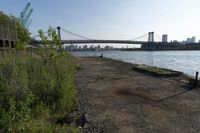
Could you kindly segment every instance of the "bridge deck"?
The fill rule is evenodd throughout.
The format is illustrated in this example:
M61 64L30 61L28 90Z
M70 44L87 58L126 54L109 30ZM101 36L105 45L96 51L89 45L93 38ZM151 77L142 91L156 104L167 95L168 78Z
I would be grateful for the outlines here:
M144 44L149 42L142 41L138 41L124 40L61 40L61 43L64 44L83 44L98 43L105 43L120 44ZM38 44L42 44L42 41L40 40L34 40L33 43Z

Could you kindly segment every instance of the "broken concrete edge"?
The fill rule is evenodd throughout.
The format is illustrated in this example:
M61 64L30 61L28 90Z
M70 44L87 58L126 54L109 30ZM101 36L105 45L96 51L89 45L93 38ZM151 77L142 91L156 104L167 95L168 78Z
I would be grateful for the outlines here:
M162 74L146 70L147 69L143 69L136 66L141 66L138 64L134 64L133 68L132 69L132 70L142 73L148 74L152 76L165 77L163 78L173 77L177 77L185 75L187 77L188 83L191 87L192 89L193 87L191 86L194 86L195 82L195 77L193 77L186 75L182 72L169 69L162 68L158 68L164 70L171 72L174 72L170 74ZM200 87L200 80L198 79L194 88L199 87ZM142 63L143 66L147 67L151 67L153 66L143 65ZM157 68L156 66L155 68Z
M169 77L177 77L183 75L183 72L171 70L170 69L160 68L152 66L145 65L133 64L133 66L132 70L143 73L150 74L154 76ZM147 67L152 68L157 68L161 70L167 71L170 73L164 74L163 72L163 74L149 70L146 70L149 68ZM146 69L145 69L141 67L141 68L137 66L144 66L148 68Z

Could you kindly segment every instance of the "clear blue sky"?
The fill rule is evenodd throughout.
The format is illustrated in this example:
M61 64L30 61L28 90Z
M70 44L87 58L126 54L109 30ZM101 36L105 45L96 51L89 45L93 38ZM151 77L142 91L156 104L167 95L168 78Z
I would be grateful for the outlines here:
M168 34L171 41L176 39L181 41L186 39L187 37L196 36L198 40L200 37L200 0L35 0L31 1L25 0L0 0L0 10L1 10L8 14L12 14L18 16L28 2L31 2L34 12L32 18L33 18L33 22L30 27L30 31L34 34L33 35L37 34L38 29L42 29L46 30L49 25L55 26L59 25L71 31L87 36L91 38L100 39L131 39L149 32L149 31L153 31L160 35L164 34ZM63 36L64 39L70 38L68 35Z

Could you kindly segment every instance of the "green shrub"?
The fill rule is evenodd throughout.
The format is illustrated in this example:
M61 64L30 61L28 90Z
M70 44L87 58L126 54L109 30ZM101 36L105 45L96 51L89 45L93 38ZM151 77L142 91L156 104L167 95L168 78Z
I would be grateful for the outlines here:
M48 132L80 132L75 128L68 125L60 126L54 123L60 118L67 117L76 104L76 91L74 87L74 74L76 66L75 59L69 54L62 54L62 56L55 54L54 58L50 58L46 59L39 55L34 55L30 56L25 53L18 53L14 54L4 54L4 56L0 56L0 122L0 132Z

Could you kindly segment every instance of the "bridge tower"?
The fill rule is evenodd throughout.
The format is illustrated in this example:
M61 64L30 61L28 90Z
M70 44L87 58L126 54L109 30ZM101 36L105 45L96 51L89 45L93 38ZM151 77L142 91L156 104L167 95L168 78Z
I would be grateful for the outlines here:
M61 41L61 32L60 31L61 27L59 26L57 27L59 40Z
M148 35L149 33L148 38L148 42L154 42L154 32L149 32Z

